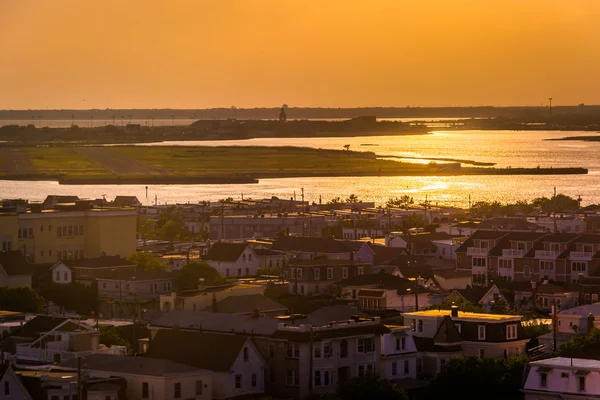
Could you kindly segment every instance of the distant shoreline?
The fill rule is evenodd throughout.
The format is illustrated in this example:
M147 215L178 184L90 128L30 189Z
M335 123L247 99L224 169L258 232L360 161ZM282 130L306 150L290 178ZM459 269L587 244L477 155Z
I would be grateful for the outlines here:
M599 135L595 136L575 136L571 137L555 138L544 139L544 140L551 141L574 141L595 142L600 142L600 131L599 133L598 131Z

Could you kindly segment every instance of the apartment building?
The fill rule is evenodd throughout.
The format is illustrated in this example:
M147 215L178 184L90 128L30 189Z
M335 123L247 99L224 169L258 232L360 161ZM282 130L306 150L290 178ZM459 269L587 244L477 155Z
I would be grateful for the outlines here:
M0 243L2 250L20 250L31 262L40 263L48 263L64 260L80 259L97 257L102 254L113 255L119 254L127 256L135 252L136 244L136 233L137 213L135 209L100 208L92 208L87 204L75 204L52 209L30 208L25 212L6 212L0 213Z
M294 260L290 262L289 267L290 276L289 279L289 293L310 296L316 296L326 294L331 286L336 283L353 276L362 275L370 272L371 265L367 263L356 262L348 260L338 260L319 259L315 260Z
M236 215L211 216L210 221L210 238L214 240L237 240L250 239L254 237L276 237L278 234L320 237L323 228L327 227L325 217L321 215L317 215L294 213L280 213L276 214Z

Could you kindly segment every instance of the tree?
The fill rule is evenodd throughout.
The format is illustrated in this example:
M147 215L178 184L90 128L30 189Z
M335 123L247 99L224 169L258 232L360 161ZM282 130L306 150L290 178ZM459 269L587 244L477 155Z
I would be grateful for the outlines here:
M40 290L40 295L48 301L51 301L60 306L67 311L74 311L80 314L89 315L96 310L98 302L96 285L87 286L80 284L68 285L52 283L44 285Z
M482 358L475 356L457 356L448 361L432 381L429 398L443 398L449 393L460 393L460 399L480 399L484 392L487 399L517 399L522 397L520 392L524 368L529 359L525 356L505 358Z
M99 343L110 347L114 345L123 346L130 348L130 343L122 337L119 331L116 327L112 326L99 326L100 336Z
M558 212L567 209L572 210L576 210L579 208L579 204L578 200L570 197L563 194L558 194L550 198L543 197L537 198L532 201L533 206L541 208L543 212L547 213Z
M172 243L183 233L185 226L181 223L174 220L169 220L162 225L159 231L159 236L162 240L166 240Z
M404 400L408 398L403 391L394 384L378 375L368 373L365 375L352 378L340 384L336 392L337 396L340 400L361 400L366 399L389 400Z
M354 194L352 194L347 197L347 199L343 202L348 203L355 203L359 201L359 197Z
M223 279L216 269L204 262L194 262L184 265L183 267L178 273L176 277L176 285L179 290L187 290L198 289L199 279L204 279L204 284L213 284L222 282Z
M560 351L561 354L575 354L573 353L582 354L592 352L596 355L600 352L600 329L594 328L591 332L586 335L582 336L576 336L561 346Z
M388 200L386 204L387 207L397 207L407 209L410 205L414 204L414 199L411 197L407 195L402 195L404 196L388 199Z
M152 252L136 252L129 256L128 260L136 265L141 270L153 270L166 269L167 265L154 256Z
M45 299L32 289L24 286L15 288L5 287L0 287L0 303L3 310L22 312L37 313L42 311Z

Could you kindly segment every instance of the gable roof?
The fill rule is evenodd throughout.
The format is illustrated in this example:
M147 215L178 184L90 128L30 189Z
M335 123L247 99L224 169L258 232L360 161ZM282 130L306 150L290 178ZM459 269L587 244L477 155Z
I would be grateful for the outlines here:
M505 231L487 230L477 230L477 231L473 233L470 237L471 240L496 240L500 238L509 234L510 233Z
M130 280L139 281L160 280L164 280L175 279L176 272L168 270L161 269L153 270L139 270L134 271L128 271L124 273L120 273L111 277L100 277L95 279L102 280L118 280L125 281Z
M121 373L141 375L162 376L181 373L182 374L198 371L198 368L164 359L147 357L123 356L118 356L102 354L93 354L85 357L85 368L91 370L110 372L117 374ZM77 359L72 359L60 364L60 367L71 368L77 369Z
M80 200L78 196L74 196L54 195L48 195L44 201L43 200L43 205L46 206L50 206L55 204L64 203L74 203L79 200Z
M34 271L34 267L28 263L26 257L19 251L4 251L0 253L0 266L3 268L7 275L31 275Z
M315 252L318 253L343 253L352 251L352 249L348 247L341 242L330 238L297 237L288 236L279 238L273 243L271 250L284 251Z
M324 326L334 321L343 321L351 319L353 316L357 316L361 318L366 318L368 315L351 306L339 304L341 305L337 305L325 306L308 314L305 319L297 320L298 324L304 323L305 324L310 324L314 326Z
M27 337L34 339L37 339L41 333L50 331L56 328L60 325L71 319L67 317L57 317L42 315L38 315L24 324L22 328L13 333L14 334L10 336Z
M480 300L490 291L492 287L473 286L465 289L456 289L455 291L459 293L464 298L469 302L475 305L478 305Z
M246 314L254 312L257 309L262 312L281 310L287 310L286 306L282 305L271 299L261 294L250 294L248 295L243 295L229 296L217 302L216 309L218 312L234 314ZM203 311L212 311L212 305L208 305Z
M374 264L377 265L393 259L397 257L402 255L407 254L406 249L397 247L388 247L375 245L370 243L365 244L370 248L374 255Z
M450 316L445 316L442 320L440 325L434 337L434 344L438 346L456 346L461 344L462 338L459 332Z
M74 265L74 268L104 268L126 266L135 266L135 264L123 258L118 255L112 256L103 255L99 257L91 258L82 261Z
M233 243L217 242L211 247L207 253L203 258L204 260L215 261L233 262L237 261L248 246L246 243Z
M216 371L229 371L248 340L246 336L229 334L176 330L159 330L151 342L145 356L167 360L186 365Z
M130 207L134 206L134 203L140 203L136 196L116 196L113 202L114 205L122 207L128 206Z

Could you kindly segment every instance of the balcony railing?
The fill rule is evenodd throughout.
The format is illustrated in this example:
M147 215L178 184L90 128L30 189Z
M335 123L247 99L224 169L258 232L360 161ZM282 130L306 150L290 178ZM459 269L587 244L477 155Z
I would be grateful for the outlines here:
M467 255L472 256L487 256L489 249L487 248L472 247L468 247L467 250Z
M535 252L535 258L542 259L556 259L560 253L559 251L538 250L537 250Z
M510 249L503 249L502 252L502 256L508 258L522 258L524 255L524 250Z
M591 261L592 256L592 252L583 252L571 251L570 254L569 259L574 260Z

